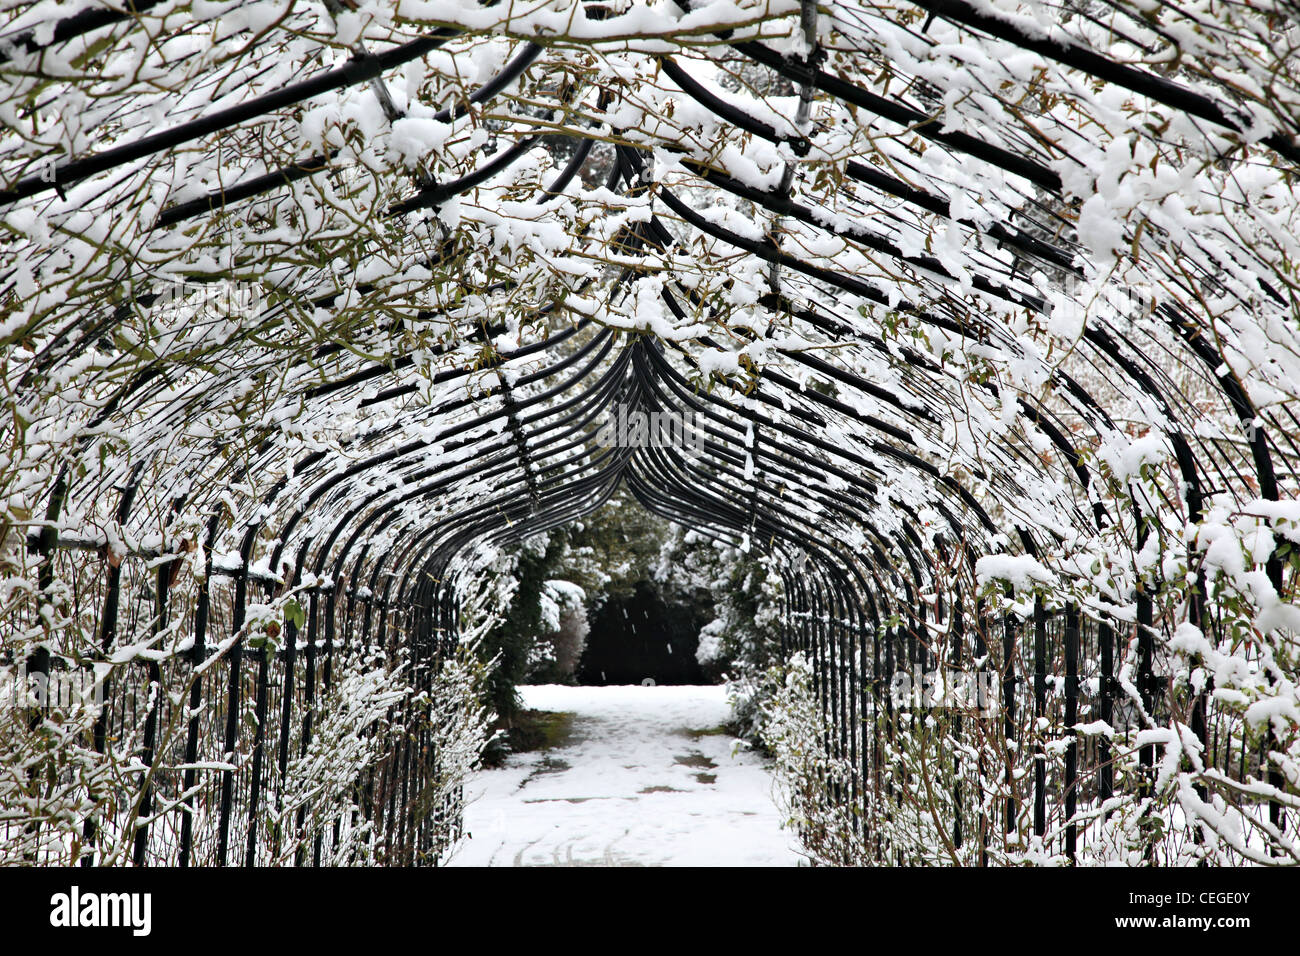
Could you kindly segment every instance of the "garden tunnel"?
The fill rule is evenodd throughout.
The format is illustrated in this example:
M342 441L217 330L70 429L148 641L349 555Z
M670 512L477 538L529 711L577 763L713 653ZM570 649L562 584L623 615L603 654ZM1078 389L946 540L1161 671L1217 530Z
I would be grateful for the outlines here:
M1173 3L742 0L738 3L549 2L526 10L495 3L135 3L16 4L0 29L5 457L3 668L31 679L89 675L103 707L11 708L5 715L4 845L15 860L197 865L437 862L458 835L461 779L484 718L468 694L475 664L458 653L481 620L501 550L592 513L622 487L648 510L770 563L782 581L782 651L814 699L823 758L813 777L825 829L845 862L1300 862L1300 727L1292 554L1300 538L1296 235L1300 35L1280 3L1234 4L1213 28ZM699 442L602 441L601 428L628 414L692 423Z

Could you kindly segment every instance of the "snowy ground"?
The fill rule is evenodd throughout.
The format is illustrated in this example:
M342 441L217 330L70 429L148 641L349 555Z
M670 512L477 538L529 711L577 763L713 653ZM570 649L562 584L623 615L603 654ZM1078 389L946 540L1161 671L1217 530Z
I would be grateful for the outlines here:
M690 732L715 729L730 717L723 687L709 686L657 686L570 687L549 685L521 688L526 708L574 713L569 741L547 752L512 755L504 768L480 772L467 786L466 839L451 861L452 866L716 865L765 866L795 865L799 859L772 799L773 783L759 756L743 750L731 755L735 740L724 734Z

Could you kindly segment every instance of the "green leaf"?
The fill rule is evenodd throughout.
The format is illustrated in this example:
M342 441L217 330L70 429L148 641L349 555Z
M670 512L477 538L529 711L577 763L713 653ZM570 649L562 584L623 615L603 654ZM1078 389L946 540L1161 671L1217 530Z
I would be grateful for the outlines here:
M291 598L286 603L284 607L284 619L286 623L300 629L305 625L305 611L296 599Z

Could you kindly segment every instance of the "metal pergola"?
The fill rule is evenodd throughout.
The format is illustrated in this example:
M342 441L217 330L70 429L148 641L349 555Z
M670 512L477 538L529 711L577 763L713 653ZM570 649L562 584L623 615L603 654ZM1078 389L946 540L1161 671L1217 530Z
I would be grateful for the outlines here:
M1063 585L1055 595L982 588L978 559L1007 552L1049 561L1088 542L1131 562L1167 515L1196 526L1216 501L1288 501L1296 491L1296 402L1257 398L1288 371L1236 362L1257 329L1291 343L1297 292L1251 268L1249 246L1222 247L1148 223L1120 241L1155 291L1137 317L1103 309L1083 320L1065 358L1027 345L1060 307L1055 292L1108 281L1077 229L1086 207L1078 183L1096 157L1088 122L1025 100L1034 83L1078 90L1079 117L1101 90L1121 89L1221 164L1295 172L1298 128L1223 90L1108 53L1143 27L1127 3L1070 35L959 1L758 5L730 28L697 1L672 15L701 27L653 44L660 21L628 40L638 3L573 3L569 32L470 26L498 4L465 4L464 22L396 18L362 39L321 38L320 13L289 3L273 26L246 25L188 53L162 52L182 92L89 75L104 58L218 32L199 9L137 0L49 19L44 4L17 7L0 41L14 109L46 113L72 94L95 122L50 163L8 118L0 215L45 221L56 238L11 230L0 265L5 293L29 302L7 326L8 392L35 424L12 486L38 514L27 538L38 585L31 620L76 576L72 610L94 619L89 651L51 638L31 646L28 669L82 665L140 640L122 614L140 600L153 635L181 624L192 640L166 662L139 657L116 670L90 745L99 754L134 727L141 767L172 762L185 770L148 776L135 823L132 863L257 864L280 835L258 830L296 747L307 747L338 650L369 646L407 655L424 689L459 638L462 598L485 573L477 555L589 515L623 486L649 511L772 561L784 583L783 651L811 660L830 751L856 769L850 789L835 792L869 836L890 804L889 752L916 712L899 713L889 685L897 671L956 669L993 675L1001 735L1026 747L1000 764L958 768L946 836L974 863L1017 832L1071 861L1121 798L1148 798L1158 770L1155 745L1138 746L1138 772L1120 772L1110 741L1085 742L1073 731L1083 718L1149 727L1181 700L1208 767L1268 784L1261 825L1294 842L1282 772L1226 729L1206 689L1177 698L1157 576L1129 577L1125 594ZM456 807L419 804L439 757L419 735L404 737L358 787L385 861L435 860ZM381 106L377 128L419 118L474 144L454 165L385 166L357 132L302 152L287 131L365 94ZM140 334L182 273L193 291L232 278L275 291L247 321ZM694 417L706 437L698 457L673 447L602 447L593 436L617 407ZM1171 497L1159 498L1099 452L1138 423L1168 444ZM905 70L942 40L990 60L951 86L989 126L976 136L934 79ZM481 43L496 67L416 114L410 68L441 71ZM243 629L250 602L304 594L304 621L288 623L279 649L252 646ZM492 275L483 211L527 224ZM96 242L109 249L63 302L23 290L52 276L57 290ZM335 241L355 195L369 213L355 260ZM184 702L147 694L171 668L198 674ZM187 726L179 753L156 753L157 726L179 713ZM1191 587L1185 620L1213 632L1220 615ZM193 593L172 594L181 566L198 547L203 565ZM293 81L262 88L284 50L302 67ZM294 860L319 863L339 833L337 821ZM1017 788L1024 771L1026 801L981 799L993 782ZM1279 595L1289 573L1274 552L1261 567ZM1008 50L1031 58L1037 81L1020 82ZM179 267L153 268L190 242L197 251ZM959 740L983 719L957 715L949 731ZM393 261L420 277L391 292ZM88 865L103 820L83 824ZM1060 731L1061 750L1042 748L1040 724ZM721 62L738 87L702 79ZM875 836L882 863L899 850ZM207 770L235 753L238 768Z

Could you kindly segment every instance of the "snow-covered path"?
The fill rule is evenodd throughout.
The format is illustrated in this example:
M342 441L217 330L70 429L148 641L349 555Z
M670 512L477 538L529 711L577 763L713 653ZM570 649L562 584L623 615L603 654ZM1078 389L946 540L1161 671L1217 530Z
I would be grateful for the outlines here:
M795 865L798 859L772 798L772 780L758 755L742 750L732 757L734 739L716 730L730 715L722 686L634 686L574 687L548 685L521 688L526 708L574 713L569 740L546 752L513 755L504 768L480 772L467 787L466 831L469 835L450 863L455 866L654 865Z

